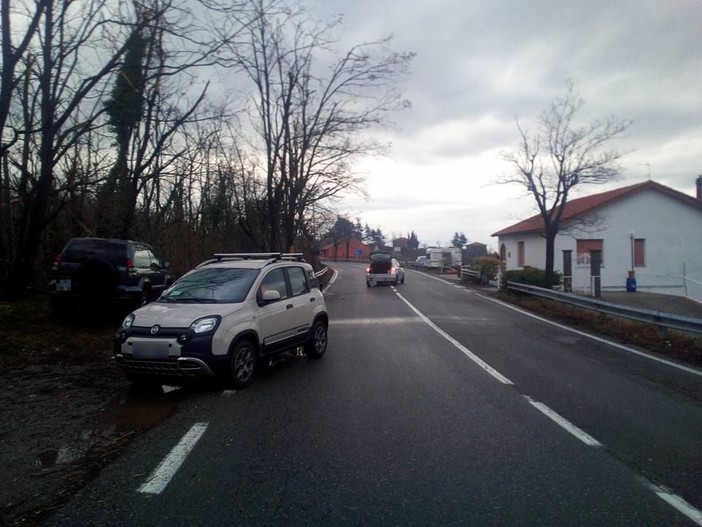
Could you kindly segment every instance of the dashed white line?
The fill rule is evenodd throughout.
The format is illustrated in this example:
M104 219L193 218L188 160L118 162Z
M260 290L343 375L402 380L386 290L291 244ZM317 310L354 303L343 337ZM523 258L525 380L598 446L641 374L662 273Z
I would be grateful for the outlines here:
M543 318L485 295L479 294L476 295L541 321L580 335L646 358L701 376L702 372L670 361L649 355L628 347L586 333ZM420 318L442 336L503 384L514 385L511 381L486 363L441 329L416 308L393 287L393 289L399 298L409 306ZM526 395L522 396L534 407L586 445L599 448L603 446L600 442L564 418L544 404ZM697 509L682 498L664 487L646 481L645 485L660 498L698 525L702 527L702 511ZM449 282L440 278L424 275L430 278L457 287ZM467 292L473 292L465 288Z
M160 494L166 487L191 451L204 433L208 426L208 423L195 423L179 442L161 462L148 479L137 491L141 493L152 494Z
M544 404L533 399L525 394L525 399L533 406L557 424L584 443L589 446L596 447L600 447L603 445L591 436L571 423Z
M339 319L335 319L330 322L330 326L351 325L359 325L363 326L374 325L401 325L414 322L421 323L421 321L412 316L410 317L390 317L368 318Z
M665 488L651 483L649 486L654 493L667 503L690 519L698 525L702 526L702 512L691 505L686 501L684 499Z

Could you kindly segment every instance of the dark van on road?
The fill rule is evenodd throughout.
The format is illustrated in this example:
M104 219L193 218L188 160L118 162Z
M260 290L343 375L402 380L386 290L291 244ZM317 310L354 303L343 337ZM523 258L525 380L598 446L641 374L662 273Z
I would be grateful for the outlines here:
M66 245L63 250L56 258L51 270L49 286L51 308L58 313L67 308L88 307L98 304L122 304L129 307L143 305L158 297L175 279L169 262L163 260L151 246L142 242L128 240L96 238L72 238Z

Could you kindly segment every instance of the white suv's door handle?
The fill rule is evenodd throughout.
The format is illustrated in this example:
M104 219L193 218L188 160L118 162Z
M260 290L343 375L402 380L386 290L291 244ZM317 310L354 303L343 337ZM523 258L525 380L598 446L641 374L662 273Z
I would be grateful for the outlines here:
M287 306L286 304L286 309L291 309L293 308L293 304L288 304Z
M315 302L316 299L313 297L311 297L310 300L310 302Z

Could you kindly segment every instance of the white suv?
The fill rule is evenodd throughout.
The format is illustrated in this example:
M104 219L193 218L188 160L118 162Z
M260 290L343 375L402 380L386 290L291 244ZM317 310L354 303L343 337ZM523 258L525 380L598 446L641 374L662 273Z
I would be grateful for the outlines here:
M115 359L132 381L157 380L165 383L182 381L188 377L215 376L230 379L235 388L244 388L253 382L260 361L277 354L302 346L310 359L320 359L326 351L328 318L325 302L313 269L299 254L261 253L238 253L234 254L217 254L180 278L154 302L138 309L126 317L116 336Z

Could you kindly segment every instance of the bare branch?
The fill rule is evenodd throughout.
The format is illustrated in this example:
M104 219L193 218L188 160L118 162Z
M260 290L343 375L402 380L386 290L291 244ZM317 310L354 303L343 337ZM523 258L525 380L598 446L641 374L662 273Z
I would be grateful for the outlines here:
M554 100L546 111L541 114L537 133L531 134L516 123L520 136L520 146L516 151L503 153L503 157L512 167L512 173L502 178L499 183L515 183L520 185L534 198L543 222L544 235L547 241L546 270L548 284L553 272L553 247L567 203L573 191L583 185L608 183L618 177L620 172L618 161L626 154L607 148L608 143L625 132L632 123L611 116L602 121L596 120L586 125L579 125L576 121L577 116L584 106L584 102L577 93L572 83L568 81L565 95Z

